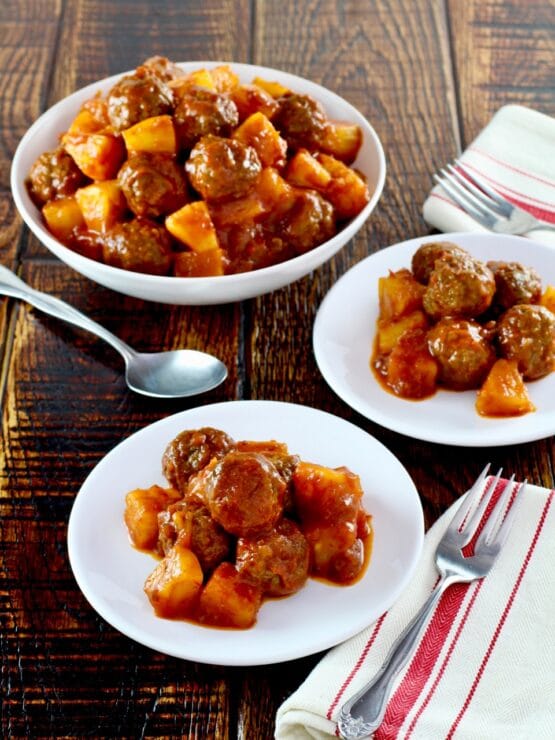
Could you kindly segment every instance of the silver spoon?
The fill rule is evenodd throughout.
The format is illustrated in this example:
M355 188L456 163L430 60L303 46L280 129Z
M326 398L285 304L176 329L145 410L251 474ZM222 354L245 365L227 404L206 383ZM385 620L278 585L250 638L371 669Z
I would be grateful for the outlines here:
M162 398L173 398L191 396L211 390L223 382L227 376L227 368L220 360L206 353L187 349L150 353L139 353L99 324L65 302L57 298L31 288L6 267L0 265L0 295L5 295L24 300L39 310L91 332L106 341L124 357L126 370L125 379L130 389L147 396Z

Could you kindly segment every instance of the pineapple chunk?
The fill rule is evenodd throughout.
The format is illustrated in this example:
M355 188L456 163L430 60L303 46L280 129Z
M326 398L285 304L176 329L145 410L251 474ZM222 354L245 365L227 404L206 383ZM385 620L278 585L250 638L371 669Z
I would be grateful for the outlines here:
M239 117L241 122L256 112L262 112L269 120L274 115L279 107L278 102L260 86L248 85L240 85L230 92L230 96L236 105L239 113Z
M520 416L536 410L530 399L521 374L518 369L518 363L514 360L509 360L501 358L495 362L482 386L478 392L476 400L476 409L481 416L498 417Z
M355 171L339 160L325 153L317 153L316 158L332 177L324 194L334 207L338 219L347 219L356 216L366 205L370 199L369 191L366 183Z
M246 580L237 572L234 565L228 562L224 562L219 565L213 573L201 593L197 615L200 622L206 624L222 627L231 627L243 629L247 629L254 625L261 602L261 592L259 588Z
M322 143L322 149L327 153L347 164L351 164L355 160L362 143L362 131L358 125L339 122L329 122L324 132Z
M158 616L168 618L187 618L194 614L203 581L203 573L198 559L194 553L182 544L178 540L145 581L144 590Z
M110 228L123 216L127 209L127 204L117 180L107 180L94 183L76 191L75 197L87 226L91 230L103 232Z
M545 307L553 313L555 313L555 286L549 285L545 288L540 300L540 304Z
M290 92L288 88L277 82L273 81L266 80L260 77L256 77L252 80L252 84L257 86L261 88L270 95L274 98L278 98Z
M171 155L174 156L177 151L176 135L174 129L172 117L168 115L160 115L143 120L123 131L122 134L128 152L146 152Z
M220 65L210 70L210 75L216 91L220 93L226 93L231 91L237 87L240 83L238 75L235 74L229 65Z
M121 138L108 133L95 133L85 134L68 132L62 136L61 143L68 154L72 157L79 168L84 174L94 180L108 180L114 178L125 158L125 148Z
M248 146L252 146L258 155L263 167L282 167L285 163L285 157L287 149L287 142L280 135L268 118L261 112L256 112L250 116L235 130L233 137Z
M167 489L154 485L147 489L135 489L126 495L125 502L124 520L128 530L130 538L134 546L140 549L151 550L155 549L158 538L158 514L173 502L179 499L180 495L174 489Z
M79 112L68 129L67 133L72 134L88 134L95 133L101 130L105 127L103 123L97 119L89 109L83 107Z
M389 354L395 346L404 332L409 329L416 328L420 328L424 329L428 327L428 320L425 314L422 310L418 309L398 319L391 321L378 320L377 343L377 350L378 354L385 355Z
M266 211L268 211L283 207L286 210L293 205L295 198L295 192L293 187L286 182L274 168L264 168L258 180L256 190L259 197L263 204Z
M42 212L44 218L49 229L54 236L63 242L67 241L75 230L81 227L85 224L81 211L74 196L67 197L47 202L43 207Z
M388 276L378 278L379 319L385 322L395 321L417 310L422 309L422 296L426 288L416 281L409 269L401 269L395 272L390 272Z
M437 360L429 353L426 331L417 328L407 330L402 334L389 356L387 366L387 384L395 394L403 398L419 399L431 396L435 391L439 370Z
M195 201L184 206L167 217L165 221L166 228L173 236L196 252L200 253L219 249L219 244L215 228L210 216L208 208L204 201Z
M324 192L332 178L330 173L305 149L299 149L289 162L285 176L287 181L300 187L311 188Z
M218 248L201 252L184 252L176 254L174 258L174 275L178 277L201 277L218 276L224 274L224 255L222 250Z

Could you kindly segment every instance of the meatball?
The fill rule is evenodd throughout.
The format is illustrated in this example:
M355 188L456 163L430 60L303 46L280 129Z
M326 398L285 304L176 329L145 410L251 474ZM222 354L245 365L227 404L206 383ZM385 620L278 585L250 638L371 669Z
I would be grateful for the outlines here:
M211 572L222 562L230 557L231 551L231 538L212 518L208 510L203 506L179 501L158 514L158 548L163 555L167 555L178 538L197 556L204 574Z
M271 226L271 230L291 248L295 255L304 253L330 239L335 233L335 222L333 206L318 193L312 190L299 190L294 201L293 205L277 223Z
M169 60L165 57L159 55L151 57L144 61L139 70L140 71L145 70L152 75L158 77L163 81L168 82L179 77L183 77L185 73L174 63Z
M176 164L174 160L166 156L144 152L132 155L119 170L118 181L122 189L130 209L134 212L136 216L153 218L173 212L186 203L188 199L186 178L183 169Z
M503 314L499 321L497 329L497 337L501 355L508 359L517 361L519 369L525 379L536 379L548 374L555 368L555 315L545 307L538 305L523 305L512 306Z
M185 95L178 100L174 113L174 121L179 142L181 148L187 150L191 149L201 137L208 135L227 136L239 122L239 116L237 108L234 102L226 96L204 88L194 87L189 89Z
M309 543L296 524L292 520L282 519L270 533L252 539L240 538L237 543L236 558L236 566L239 573L260 586L265 595L277 597L294 593L304 585L308 577L309 561Z
M171 264L171 240L169 235L163 227L156 223L147 219L135 219L130 221L117 224L107 231L103 240L102 251L104 263L135 272L158 275L167 275Z
M41 154L31 167L28 183L29 194L36 205L40 207L47 202L59 197L63 197L71 195L80 187L87 182L87 178L77 166L72 158L62 147L52 151Z
M414 276L417 281L423 284L427 284L432 273L437 260L449 259L451 255L465 256L468 257L468 253L460 247L450 242L434 242L425 244L418 248L412 258L411 268Z
M449 316L467 318L474 318L485 312L491 304L495 293L495 279L490 269L484 264L476 260L462 256L451 255L449 259L436 261L423 297L423 308L431 318L436 319Z
M273 124L287 141L289 146L294 149L305 148L311 150L320 148L328 125L324 110L319 102L307 95L289 93L279 99L279 108L272 119Z
M125 76L118 81L110 91L107 98L108 116L111 126L116 132L120 132L145 119L152 117L171 113L173 105L172 95L171 91L160 77L149 73L148 69L140 68L133 74Z
M493 273L496 285L495 304L503 309L507 309L517 304L534 304L539 302L542 293L541 278L533 268L524 267L520 263L512 262L491 261L486 264Z
M212 458L219 458L235 448L235 441L223 431L209 427L204 427L199 429L183 431L172 440L166 448L162 458L162 466L163 474L171 485L184 495L189 480L201 470L206 467Z
M430 352L437 361L439 366L439 379L445 386L458 390L472 389L480 386L496 359L496 354L488 339L487 334L479 324L473 321L446 318L441 320L428 331L428 344Z
M192 186L207 200L215 200L242 196L252 188L262 169L261 164L255 149L236 140L209 135L202 138L194 147L186 164L186 169Z
M282 514L285 483L273 464L260 454L232 451L216 463L205 483L205 495L208 508L213 518L227 531L239 537L252 537L268 532L276 523Z

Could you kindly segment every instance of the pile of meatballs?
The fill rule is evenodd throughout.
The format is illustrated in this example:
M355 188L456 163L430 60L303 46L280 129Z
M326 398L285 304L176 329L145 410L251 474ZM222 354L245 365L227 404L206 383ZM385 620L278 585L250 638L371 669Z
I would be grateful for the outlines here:
M279 133L284 156L270 166L282 174L291 157L302 148L313 153L319 149L329 121L320 103L309 96L290 92L276 98L257 85L240 85L240 95L212 90L200 85L180 85L184 73L166 58L156 57L145 62L132 73L121 78L103 98L98 97L84 105L106 126L101 131L114 136L118 145L112 155L120 158L113 179L125 199L122 216L107 228L95 229L87 225L76 228L66 236L54 235L67 246L85 256L122 269L157 275L181 275L175 255L187 249L164 225L165 219L188 203L203 199L208 205L224 258L223 274L243 272L279 263L312 249L336 234L344 217L318 189L292 186L293 198L274 212L237 223L218 210L222 204L237 201L252 192L267 165L254 148L233 137L233 133L252 111L263 111ZM92 182L77 166L62 138L60 146L41 155L31 169L27 183L32 200L40 208L58 199L70 197ZM171 116L177 142L176 156L147 151L126 152L121 134L138 123L159 116Z
M159 617L183 618L210 626L247 628L253 625L264 598L287 596L299 590L312 574L340 585L351 583L360 576L368 560L364 544L371 534L371 519L362 506L362 491L358 477L346 468L331 469L301 460L299 456L289 452L286 444L275 441L236 441L223 431L209 427L183 431L169 443L162 458L162 469L170 488L154 487L130 491L126 497L125 520L133 545L161 556L160 562L145 584L145 591Z
M542 298L542 282L536 271L519 263L498 261L482 262L457 245L449 242L423 244L413 255L410 269L393 274L403 275L417 299L418 325L410 327L401 337L394 351L398 355L404 344L411 352L417 343L426 357L430 371L423 386L415 388L410 378L389 387L395 394L408 398L427 397L439 386L455 390L479 389L498 358L515 361L523 380L534 380L549 374L555 367L555 315L540 302ZM385 357L378 354L373 357L373 366L387 382L387 372L393 353ZM418 362L411 356L407 376L418 368Z

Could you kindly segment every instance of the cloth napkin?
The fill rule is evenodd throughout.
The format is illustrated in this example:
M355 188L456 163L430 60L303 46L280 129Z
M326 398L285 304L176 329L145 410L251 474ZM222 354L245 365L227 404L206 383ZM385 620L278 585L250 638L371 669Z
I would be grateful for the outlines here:
M494 189L516 205L526 210L536 217L551 224L555 224L555 119L539 112L519 105L506 105L498 111L460 158L470 172L480 176ZM423 217L431 225L444 232L474 231L483 233L488 230L478 224L452 201L444 190L438 185L433 188L423 207ZM537 228L525 235L555 247L555 233Z
M382 740L389 738L480 740L554 740L555 731L555 492L529 485L517 501L517 515L507 541L491 571L483 580L452 585L443 595L405 669L397 679L387 707L384 722L373 737ZM364 685L381 666L391 646L439 580L434 563L435 548L459 504L460 498L428 531L416 573L405 592L389 611L359 634L328 652L300 687L278 708L275 737L279 740L323 739L337 736L336 721L343 703Z

